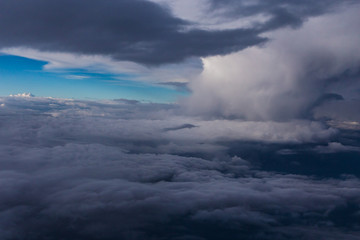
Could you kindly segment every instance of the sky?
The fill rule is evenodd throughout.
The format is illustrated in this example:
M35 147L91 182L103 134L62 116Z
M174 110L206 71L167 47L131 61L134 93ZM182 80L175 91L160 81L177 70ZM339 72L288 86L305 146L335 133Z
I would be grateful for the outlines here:
M360 238L360 14L360 3L356 0L267 0L31 0L0 0L0 240L213 240L228 239L232 240L301 239L353 240Z
M49 71L43 68L48 62L14 55L4 54L0 56L0 66L2 87L0 91L0 95L5 96L26 92L38 96L48 97L48 96L64 98L85 99L136 99L141 101L154 102L174 102L180 97L188 95L188 91L184 88L176 88L169 85L162 85L146 82L129 80L130 75L117 73L105 72L93 72L87 69L76 68L57 71Z

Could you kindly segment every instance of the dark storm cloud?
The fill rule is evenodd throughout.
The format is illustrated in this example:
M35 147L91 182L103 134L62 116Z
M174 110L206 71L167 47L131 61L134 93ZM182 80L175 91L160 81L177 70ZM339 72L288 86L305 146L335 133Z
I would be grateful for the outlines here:
M250 29L244 29L209 31L197 29L185 31L185 27L189 26L188 22L175 17L166 9L154 3L142 0L90 0L86 1L78 0L38 0L32 1L0 0L0 48L20 46L34 48L46 51L55 51L85 54L100 54L109 55L119 60L127 60L147 64L157 64L181 61L188 57L195 56L205 56L217 54L224 54L263 42L263 38L257 36L258 32Z
M238 18L264 13L270 15L271 19L253 28L222 30L206 30L193 28L191 23L173 16L169 10L155 3L143 0L90 0L86 1L78 0L36 0L32 1L10 0L0 0L0 48L17 47L27 47L46 51L67 52L83 54L97 54L111 56L116 59L132 61L149 65L154 65L181 61L192 56L201 57L229 53L243 49L247 47L262 43L267 40L258 35L262 32L286 26L299 26L306 17L320 14L337 4L337 1L317 1L316 3L307 1L266 1L247 6L241 1L213 1L214 6L226 6L231 8L232 16ZM227 14L222 18L231 16Z
M213 9L225 9L229 17L235 18L253 16L259 14L264 14L270 17L264 24L257 26L263 31L271 30L287 26L296 27L300 26L302 22L309 17L323 14L333 10L335 7L345 3L357 3L353 0L340 1L336 0L322 0L318 1L306 0L297 0L293 1L281 0L257 1L235 0L210 0L212 10Z

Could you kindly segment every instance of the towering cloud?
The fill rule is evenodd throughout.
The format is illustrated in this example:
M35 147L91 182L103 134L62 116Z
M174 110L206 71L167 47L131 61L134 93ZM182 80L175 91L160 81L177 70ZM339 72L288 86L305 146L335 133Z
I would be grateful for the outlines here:
M200 77L189 85L193 93L189 100L190 111L197 113L201 112L213 116L238 117L253 120L283 120L307 116L312 107L326 98L324 94L335 93L347 98L359 97L356 93L360 87L357 80L359 76L358 72L360 64L360 49L357 45L360 41L360 32L358 28L350 27L360 25L360 18L358 12L360 8L358 5L337 14L331 14L313 18L306 22L302 28L293 30L289 29L272 32L263 35L273 40L260 47L253 47L225 56L219 56L204 58L204 70ZM352 94L349 89L353 90Z

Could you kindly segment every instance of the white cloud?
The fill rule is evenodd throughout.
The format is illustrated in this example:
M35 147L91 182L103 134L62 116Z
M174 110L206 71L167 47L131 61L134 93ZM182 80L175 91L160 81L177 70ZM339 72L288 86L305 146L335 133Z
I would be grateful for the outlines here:
M272 38L270 42L261 47L252 47L239 52L224 56L216 56L203 59L204 70L200 77L191 83L190 87L193 93L187 103L189 111L195 114L215 115L229 117L238 117L253 120L280 120L301 117L316 100L328 91L335 91L328 79L342 73L345 70L358 68L360 64L360 49L357 45L360 41L360 33L357 28L351 26L360 25L360 18L358 13L360 5L355 5L350 9L346 9L339 13L325 15L309 19L300 29L283 29L263 35ZM349 83L343 83L345 89Z
M17 94L11 94L10 97L34 97L34 95L30 93L21 93Z

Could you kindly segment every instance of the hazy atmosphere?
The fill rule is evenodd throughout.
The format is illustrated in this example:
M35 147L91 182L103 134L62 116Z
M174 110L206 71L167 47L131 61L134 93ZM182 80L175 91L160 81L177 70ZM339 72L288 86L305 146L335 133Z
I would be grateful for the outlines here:
M9 240L281 240L289 239L316 240L360 239L360 2L356 0L266 0L34 0L30 1L0 0L0 239Z

